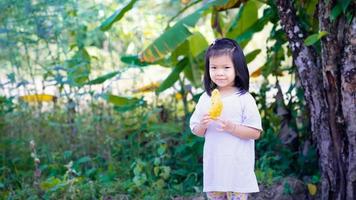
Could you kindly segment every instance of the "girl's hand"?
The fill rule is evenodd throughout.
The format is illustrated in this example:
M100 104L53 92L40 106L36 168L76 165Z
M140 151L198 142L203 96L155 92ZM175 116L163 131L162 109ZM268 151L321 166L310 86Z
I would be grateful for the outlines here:
M206 131L209 124L212 120L210 116L208 115L210 114L205 114L197 126L193 128L193 133L199 136L204 136Z
M222 128L218 128L219 131L223 131L227 132L234 133L234 132L236 128L236 124L235 124L232 122L227 120L223 120L219 119L218 121L217 119L217 122L220 126Z
M205 129L207 128L209 124L212 120L209 114L205 114L200 122L200 124L199 124L201 128Z

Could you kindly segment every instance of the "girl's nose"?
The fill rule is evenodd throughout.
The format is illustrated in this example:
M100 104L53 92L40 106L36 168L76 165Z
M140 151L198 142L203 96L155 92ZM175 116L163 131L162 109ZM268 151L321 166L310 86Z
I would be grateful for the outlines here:
M219 69L216 71L216 75L224 75L224 70L223 69Z

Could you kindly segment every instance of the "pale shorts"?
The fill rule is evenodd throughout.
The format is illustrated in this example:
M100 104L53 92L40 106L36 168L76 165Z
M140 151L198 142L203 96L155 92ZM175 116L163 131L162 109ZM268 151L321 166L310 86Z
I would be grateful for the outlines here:
M231 192L207 192L207 198L210 200L248 200L248 195L247 193Z

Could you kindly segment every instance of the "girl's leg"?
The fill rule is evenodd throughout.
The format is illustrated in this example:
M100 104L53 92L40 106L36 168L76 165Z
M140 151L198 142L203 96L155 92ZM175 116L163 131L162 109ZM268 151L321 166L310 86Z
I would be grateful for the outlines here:
M207 192L207 198L210 200L227 200L227 197L225 192Z
M227 192L227 199L230 200L248 200L248 195L247 193L231 192Z

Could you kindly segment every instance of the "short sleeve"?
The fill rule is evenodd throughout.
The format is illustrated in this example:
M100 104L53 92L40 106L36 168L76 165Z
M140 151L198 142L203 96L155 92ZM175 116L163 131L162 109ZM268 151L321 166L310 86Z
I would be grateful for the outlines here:
M195 134L193 131L194 127L199 124L204 114L203 111L203 104L206 93L203 93L200 97L197 104L196 103L195 109L192 115L191 114L190 123L190 128L192 133Z
M260 130L261 131L263 130L262 127L261 117L256 104L255 100L251 94L247 93L243 95L243 99L242 115L242 121L241 125L242 125Z

